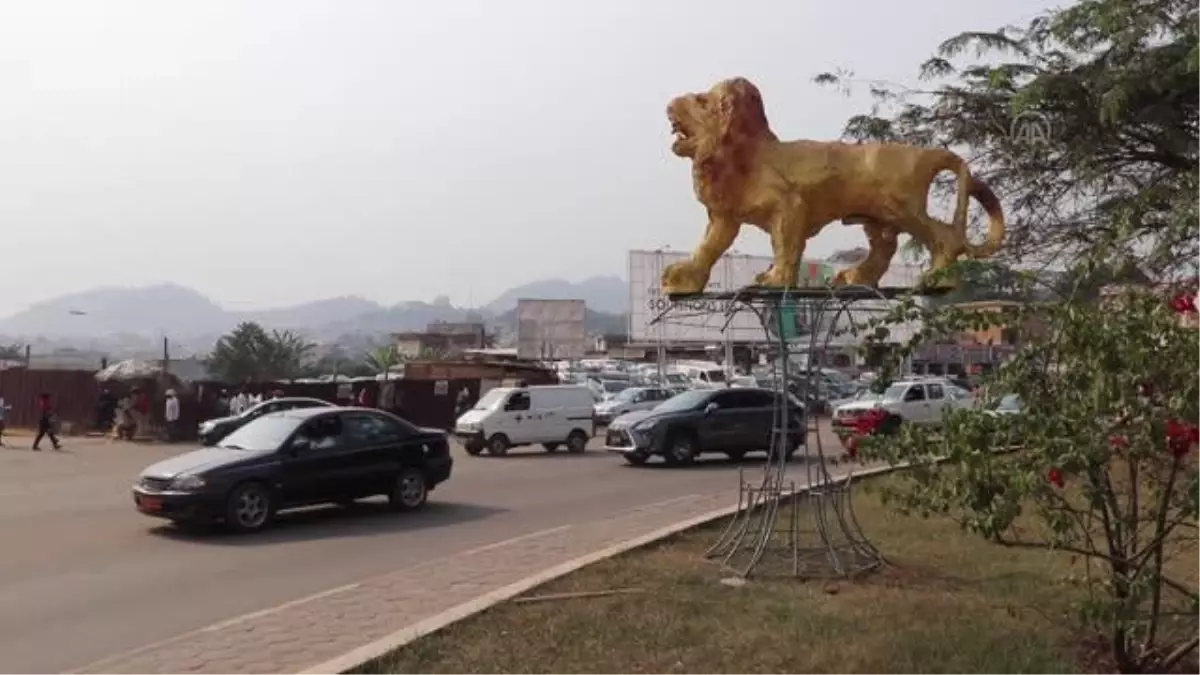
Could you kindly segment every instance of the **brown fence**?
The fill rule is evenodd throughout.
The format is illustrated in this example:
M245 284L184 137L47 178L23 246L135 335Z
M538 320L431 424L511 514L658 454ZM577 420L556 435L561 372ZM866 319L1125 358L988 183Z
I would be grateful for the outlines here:
M352 382L349 398L339 397L339 384L314 382L250 384L245 387L249 391L266 396L278 389L284 396L310 397L338 404L351 404L364 388L371 391L372 398L380 408L391 411L418 425L446 429L452 428L456 419L455 408L459 391L465 387L469 393L469 400L473 402L479 398L480 381L476 379L449 379L440 382L431 380L396 380L391 382L395 393L390 401L381 399L380 382L372 380ZM197 388L194 408L199 421L217 415L216 399L222 389L232 394L238 389L215 384L206 384ZM184 418L188 416L188 407L186 399L183 406ZM187 424L183 424L185 434L191 427Z
M13 369L0 370L0 396L11 409L6 423L10 427L35 427L38 419L37 396L42 393L49 394L60 419L80 429L94 429L96 425L101 388L91 371ZM359 381L352 384L352 396L356 397L363 387L371 389L378 406L393 411L417 425L448 429L454 425L458 392L465 387L472 402L479 398L480 379L450 379L446 380L393 380L394 395L391 400L380 400L380 383L376 381ZM233 394L235 388L215 383L195 383L190 387L180 388L181 408L180 430L184 438L193 437L196 424L217 414L216 398L223 388ZM249 385L250 390L267 395L276 388L288 396L307 396L335 403L349 403L338 398L338 385L333 383L311 383L277 384ZM161 387L152 381L135 383L152 398L152 421L160 424L163 405ZM107 383L106 387L116 395L123 395L133 385L129 383Z
M50 370L29 370L22 368L0 370L0 394L6 406L11 406L6 425L13 427L35 427L38 419L37 399L40 393L48 393L61 420L84 425L95 418L100 388L91 371Z

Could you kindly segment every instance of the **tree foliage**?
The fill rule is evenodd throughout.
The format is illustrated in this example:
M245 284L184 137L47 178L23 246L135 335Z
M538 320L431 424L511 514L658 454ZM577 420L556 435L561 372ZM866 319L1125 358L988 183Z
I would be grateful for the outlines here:
M244 322L218 340L210 357L209 366L213 373L229 384L250 381L260 382L291 379L301 376L315 346L294 332L273 330L268 332L260 325L254 322Z
M911 465L888 497L905 511L953 517L965 528L1002 545L1058 551L1077 560L1086 594L1081 616L1110 643L1114 666L1124 672L1163 672L1196 655L1198 605L1194 572L1182 578L1171 563L1175 554L1196 555L1198 482L1195 450L1200 401L1195 302L1199 215L1197 211L1197 106L1200 95L1196 0L1083 0L1017 28L963 34L946 41L921 73L940 84L924 92L873 84L874 110L850 120L845 131L850 138L942 146L963 153L1006 203L1010 223L1008 243L999 261L959 263L952 273L961 283L957 293L932 304L906 303L882 324L922 320L924 328L883 368L882 384L921 343L991 326L1042 325L990 378L976 407L950 414L938 430L902 423L895 434L871 436L860 445L864 457ZM1051 132L1040 145L1021 144L1012 132L1014 121L1034 116ZM1003 311L978 312L955 304L984 292L1019 301ZM990 411L1000 396L1012 394L1022 401L1023 413L1004 417ZM877 325L865 349L888 339L887 325ZM1028 272L1035 263L1058 270L1053 280ZM845 73L817 78L844 87L854 80Z
M1110 641L1115 664L1123 672L1164 672L1196 649L1196 580L1172 575L1171 558L1196 555L1198 475L1194 450L1200 410L1194 286L1168 304L1161 293L1141 288L1128 289L1102 303L1070 299L1044 304L1020 304L1002 312L973 312L952 306L930 310L907 304L891 320L923 319L923 331L897 355L897 362L924 340L962 330L1020 324L1032 318L1048 327L999 368L974 408L949 413L938 431L903 423L896 435L874 436L860 444L863 457L912 465L887 497L907 512L953 516L964 528L1006 546L1042 548L1080 557L1089 596L1082 609L1084 618ZM1016 416L997 416L990 412L1002 395L1017 395L1024 411ZM1178 313L1189 297L1193 309Z
M944 42L919 74L934 87L923 91L878 82L869 85L875 104L870 112L850 119L844 132L850 139L900 142L945 147L967 154L973 168L1006 202L1010 230L1004 255L1016 262L1054 265L1075 258L1099 245L1135 253L1138 266L1156 277L1194 275L1197 256L1197 109L1200 92L1196 0L1084 0L1036 19L1026 26L961 34ZM1049 132L1045 142L1031 145L1014 136L1013 129L1034 120ZM818 75L817 81L850 90L856 81L850 72Z
M402 361L401 356L395 344L379 346L369 351L364 355L362 360L365 367L369 368L372 374L386 373Z

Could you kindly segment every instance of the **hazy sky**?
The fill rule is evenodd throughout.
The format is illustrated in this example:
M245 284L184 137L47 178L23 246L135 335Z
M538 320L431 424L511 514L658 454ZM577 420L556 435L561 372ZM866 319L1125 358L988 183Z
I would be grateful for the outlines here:
M354 293L387 303L446 294L456 303L483 303L510 286L540 278L625 274L629 248L693 248L704 227L704 212L691 193L689 164L671 154L665 104L675 94L707 88L719 79L742 74L760 84L774 129L783 138L835 139L847 117L868 107L865 95L847 99L811 83L813 74L843 66L865 77L914 84L918 65L948 35L1025 21L1056 3L1045 0L675 0L420 0L143 0L6 0L0 3L0 288L0 315L57 294L103 285L140 285L170 281L193 287L234 310ZM836 226L823 232L809 252L815 256L866 242L860 229ZM746 228L737 250L768 253L766 236Z

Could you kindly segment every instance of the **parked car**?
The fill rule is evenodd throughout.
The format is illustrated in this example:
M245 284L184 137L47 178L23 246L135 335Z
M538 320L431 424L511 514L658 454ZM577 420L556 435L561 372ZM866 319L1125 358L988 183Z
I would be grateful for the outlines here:
M505 455L510 448L540 443L549 453L555 451L564 443L570 452L583 452L594 431L593 411L594 401L588 386L558 385L492 388L470 409L456 420L455 434L469 454L478 455L486 449L491 456Z
M633 383L627 379L601 379L599 382L599 390L603 401L611 400L620 393L632 387Z
M995 407L988 411L989 414L995 416L1011 416L1023 413L1023 405L1018 395L1014 394L1009 394L1002 397Z
M321 407L334 407L334 404L319 399L299 397L283 397L263 401L237 415L211 419L200 423L198 427L198 438L201 444L207 446L213 445L234 431L254 420L268 414L295 409Z
M777 394L763 389L729 388L725 389L695 389L680 394L662 403L652 410L628 413L614 420L606 432L606 450L621 454L630 465L643 465L651 456L660 455L670 464L679 465L691 464L702 453L720 452L736 460L753 451L768 451L771 444ZM789 397L788 409L791 413L787 454L789 458L803 442L807 432L803 407L794 397Z
M144 514L179 522L222 522L232 530L245 532L265 529L279 510L328 502L346 504L368 496L385 495L396 510L416 510L424 505L431 489L450 478L452 463L447 436L442 430L417 427L397 416L375 409L317 406L261 415L211 446L155 463L142 471L132 491L136 508Z
M948 410L972 406L973 400L968 392L944 380L913 379L896 381L876 398L869 397L841 405L834 410L834 429L845 429L853 427L857 418L876 409L882 409L886 414L880 432L887 433L894 431L902 422L939 425Z
M1000 399L995 406L985 411L987 415L995 419L999 428L995 441L998 446L1014 446L1024 441L1021 424L1014 418L1024 413L1024 405L1017 394L1007 394Z
M614 398L595 404L593 412L594 421L599 425L606 425L619 416L633 411L650 410L673 396L674 392L662 387L632 387L619 392Z

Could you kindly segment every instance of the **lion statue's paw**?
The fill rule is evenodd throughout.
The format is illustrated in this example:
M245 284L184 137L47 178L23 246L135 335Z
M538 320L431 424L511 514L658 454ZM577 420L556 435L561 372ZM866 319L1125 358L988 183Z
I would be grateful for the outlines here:
M706 271L702 269L690 260L684 260L670 265L663 271L661 279L661 287L667 295L680 294L700 293L705 289L708 280Z
M782 270L773 264L769 269L755 276L755 284L763 287L782 288L790 288L796 286L797 280L795 272L789 273L786 269Z

